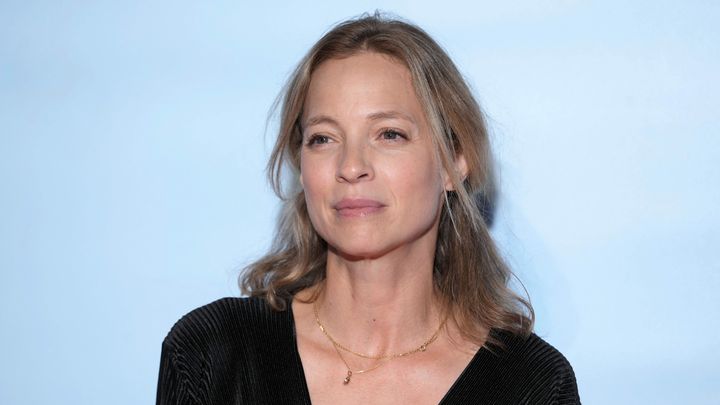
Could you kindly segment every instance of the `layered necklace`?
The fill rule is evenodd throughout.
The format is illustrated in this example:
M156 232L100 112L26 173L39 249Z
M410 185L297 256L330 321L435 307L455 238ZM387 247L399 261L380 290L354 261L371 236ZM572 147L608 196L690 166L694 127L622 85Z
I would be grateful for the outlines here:
M347 373L343 381L344 385L350 384L353 374L362 374L374 370L378 368L387 362L394 359L409 356L413 354L426 351L428 346L437 340L440 332L447 321L447 317L442 321L435 332L419 346L416 348L405 352L389 354L385 353L378 355L370 355L357 352L337 342L330 334L320 320L318 312L317 300L313 305L316 323L322 332L333 346L339 357L346 367ZM353 370L348 363L342 353L343 352L349 353L362 358L377 360L378 363L369 368L360 370Z

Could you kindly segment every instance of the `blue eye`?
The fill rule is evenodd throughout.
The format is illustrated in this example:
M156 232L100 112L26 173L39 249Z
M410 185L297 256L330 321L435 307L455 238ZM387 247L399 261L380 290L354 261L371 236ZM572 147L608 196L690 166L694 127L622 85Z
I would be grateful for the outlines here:
M311 136L310 136L307 142L307 145L312 146L312 145L325 144L329 143L330 139L328 136L316 134Z
M382 131L381 135L383 139L388 140L392 140L407 139L407 137L401 132L397 130L391 129L387 129Z

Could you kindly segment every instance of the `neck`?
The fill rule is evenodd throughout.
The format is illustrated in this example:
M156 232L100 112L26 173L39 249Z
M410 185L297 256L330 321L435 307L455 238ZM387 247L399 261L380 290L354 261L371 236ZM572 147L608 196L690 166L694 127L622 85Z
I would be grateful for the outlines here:
M409 252L396 252L377 259L357 260L348 260L330 250L327 262L327 276L323 290L317 301L319 316L329 332L341 343L363 353L374 355L404 351L422 343L436 330L441 320L439 307L433 284L432 256L428 257Z

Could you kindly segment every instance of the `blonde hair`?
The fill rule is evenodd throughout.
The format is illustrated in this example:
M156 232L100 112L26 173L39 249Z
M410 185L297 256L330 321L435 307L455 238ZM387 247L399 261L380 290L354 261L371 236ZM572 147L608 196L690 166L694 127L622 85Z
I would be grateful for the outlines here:
M324 279L328 244L315 232L309 218L304 194L298 182L302 136L299 122L312 74L326 60L343 58L365 51L381 53L403 63L410 71L414 88L429 122L438 160L450 175L454 190L447 193L441 215L434 264L433 280L445 309L458 326L464 338L477 343L485 342L485 329L503 330L522 335L528 335L533 329L534 313L529 302L512 291L507 284L513 275L498 252L473 196L492 191L492 160L484 116L462 76L444 50L422 29L404 21L386 18L376 13L340 23L322 37L299 63L282 93L279 133L268 164L269 181L284 203L276 232L276 239L269 253L246 268L239 281L244 294L263 297L275 309L284 310L292 297L299 291L320 284ZM454 168L455 158L461 153L467 164L467 175L464 179ZM284 172L288 167L293 173L288 193L283 188ZM497 343L490 334L489 343Z

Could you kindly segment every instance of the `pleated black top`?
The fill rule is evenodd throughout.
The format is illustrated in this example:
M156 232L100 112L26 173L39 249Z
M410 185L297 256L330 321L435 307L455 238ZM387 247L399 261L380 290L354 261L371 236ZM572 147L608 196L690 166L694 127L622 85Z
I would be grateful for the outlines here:
M157 405L310 404L310 398L296 342L292 310L274 311L260 298L224 298L192 311L177 322L163 342L157 396ZM561 353L533 333L528 339L504 333L492 332L505 344L505 350L481 348L443 398L440 404L580 404L576 383L572 367Z

